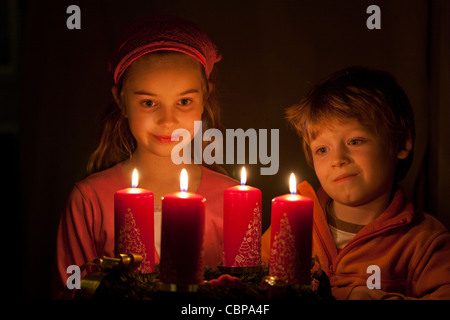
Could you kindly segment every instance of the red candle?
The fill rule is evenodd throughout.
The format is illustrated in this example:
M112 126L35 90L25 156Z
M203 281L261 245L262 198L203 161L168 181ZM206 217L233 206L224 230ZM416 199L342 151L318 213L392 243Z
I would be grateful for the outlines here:
M283 195L272 199L271 227L270 275L276 276L292 284L306 285L311 283L310 273L311 269L312 226L313 212L313 201L309 198L296 194L296 187L295 176L291 173L290 184L290 190L291 194Z
M261 266L261 192L259 189L245 185L246 181L246 173L244 167L241 173L241 185L235 186L228 188L224 191L223 233L224 249L224 267L246 267Z
M137 270L143 273L149 273L154 271L155 257L154 234L154 197L152 192L141 188L137 188L138 180L137 170L134 169L132 177L132 187L117 191L114 195L115 233L115 251L116 255L122 253L130 253L142 255L143 261Z
M183 169L180 178L180 192L176 192L165 195L162 199L161 251L160 270L160 282L167 284L184 285L201 284L203 281L203 257L204 255L203 246L205 223L205 203L206 199L203 196L187 191L187 174L185 169Z

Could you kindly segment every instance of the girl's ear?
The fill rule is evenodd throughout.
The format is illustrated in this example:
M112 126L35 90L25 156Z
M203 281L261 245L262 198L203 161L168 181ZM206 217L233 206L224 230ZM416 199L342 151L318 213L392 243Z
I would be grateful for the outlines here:
M123 106L122 101L122 100L118 91L117 85L114 85L111 89L112 94L116 103L121 111L123 116L126 118L127 118L126 108Z
M208 95L211 94L214 88L214 84L209 80L208 81Z
M212 82L208 80L207 85L208 83L207 89L207 91L204 95L203 107L202 116L202 120L204 119L205 111L209 112L208 111L208 109L206 105L208 100L209 100L210 95L213 93L214 87L213 83Z
M403 159L407 158L410 153L413 145L412 140L410 136L406 140L404 149L400 150L397 155L398 160L399 159Z

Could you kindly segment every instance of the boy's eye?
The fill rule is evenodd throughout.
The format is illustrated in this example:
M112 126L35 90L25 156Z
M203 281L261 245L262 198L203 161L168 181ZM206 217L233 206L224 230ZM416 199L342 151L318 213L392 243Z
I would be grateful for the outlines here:
M321 147L317 149L316 150L316 154L321 155L326 153L327 152L327 148L325 147Z
M349 145L358 145L364 142L363 141L363 140L359 138L355 139L351 139L349 142Z
M184 106L189 105L192 101L191 99L185 98L183 100L182 98L179 102L180 105Z

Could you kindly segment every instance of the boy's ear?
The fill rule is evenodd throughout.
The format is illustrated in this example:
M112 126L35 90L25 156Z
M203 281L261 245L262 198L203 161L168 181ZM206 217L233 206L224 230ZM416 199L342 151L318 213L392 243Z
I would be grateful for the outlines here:
M121 111L123 116L126 118L127 118L126 109L123 105L122 102L120 95L118 91L118 89L116 85L114 85L111 89L112 94L116 103Z
M410 153L412 149L413 144L412 141L411 137L409 136L406 141L405 143L405 147L401 150L398 152L397 157L399 159L403 159L407 158Z

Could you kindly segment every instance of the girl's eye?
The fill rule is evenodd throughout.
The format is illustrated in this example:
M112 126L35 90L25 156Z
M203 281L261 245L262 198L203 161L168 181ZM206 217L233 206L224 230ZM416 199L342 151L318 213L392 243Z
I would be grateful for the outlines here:
M144 105L146 107L152 107L156 105L156 103L152 100L144 100L143 102L142 100L142 105Z
M179 102L180 105L185 106L189 105L192 101L191 99L185 98L183 100L182 98Z

